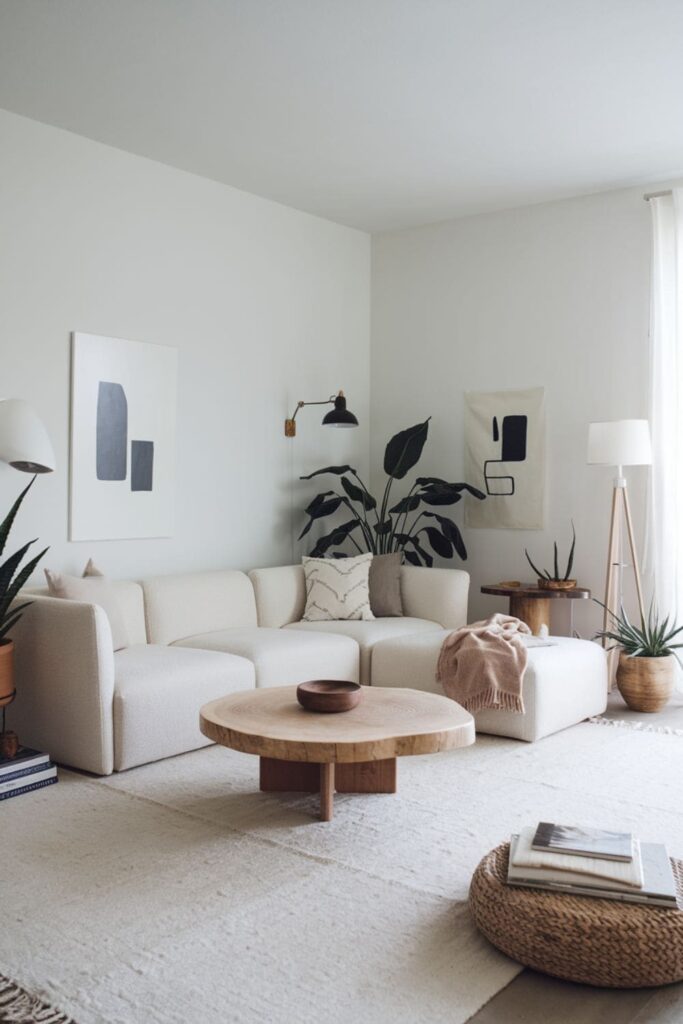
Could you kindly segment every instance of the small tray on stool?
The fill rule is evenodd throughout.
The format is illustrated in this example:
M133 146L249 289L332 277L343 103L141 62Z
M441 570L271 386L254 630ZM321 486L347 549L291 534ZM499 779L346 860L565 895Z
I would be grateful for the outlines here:
M296 693L298 702L304 709L320 713L336 713L348 711L358 705L362 696L362 689L360 684L347 681L323 680L312 680L298 685Z

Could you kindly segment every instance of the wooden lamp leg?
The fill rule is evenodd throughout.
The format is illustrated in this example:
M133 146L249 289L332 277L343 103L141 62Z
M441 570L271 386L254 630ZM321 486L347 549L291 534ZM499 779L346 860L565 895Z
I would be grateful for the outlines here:
M641 619L645 621L645 613L640 572L634 534L629 501L626 486L623 489L623 502L630 550L635 579L636 588Z

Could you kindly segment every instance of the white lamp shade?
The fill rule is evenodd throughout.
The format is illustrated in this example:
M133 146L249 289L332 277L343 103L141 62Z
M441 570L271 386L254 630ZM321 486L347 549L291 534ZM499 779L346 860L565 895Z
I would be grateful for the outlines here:
M53 448L43 423L30 405L22 399L7 399L0 401L0 459L21 471L32 473L46 473L54 470L56 464Z
M652 461L649 425L648 420L638 419L590 423L589 427L587 464L613 466L650 465Z

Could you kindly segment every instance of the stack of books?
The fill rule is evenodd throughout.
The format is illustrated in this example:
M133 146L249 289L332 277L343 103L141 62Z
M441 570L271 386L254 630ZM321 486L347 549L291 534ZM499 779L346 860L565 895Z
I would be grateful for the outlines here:
M677 909L676 886L666 846L662 844L642 842L630 833L559 825L541 821L536 827L526 828L511 837L509 865L507 881L509 885L577 895L583 895Z
M21 747L14 758L0 758L0 801L39 789L57 782L57 768L51 761L49 755L27 747Z

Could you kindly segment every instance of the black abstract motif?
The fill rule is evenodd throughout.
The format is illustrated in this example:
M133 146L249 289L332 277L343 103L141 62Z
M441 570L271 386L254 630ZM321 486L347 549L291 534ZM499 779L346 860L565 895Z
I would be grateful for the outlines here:
M508 474L489 473L489 467L512 462L522 462L526 460L527 454L527 437L528 417L524 415L510 415L502 418L502 432L499 428L498 417L494 416L492 426L492 436L495 443L500 442L502 433L501 455L499 459L485 460L484 465L484 472L487 494L491 496L510 496L515 494L515 480L513 476Z
M121 481L126 479L127 471L127 454L128 408L126 394L121 384L101 381L98 388L96 431L96 475L99 480L108 481Z
M131 441L131 491L151 491L153 487L154 442L150 441L135 440Z
M128 463L128 403L124 388L120 383L100 381L98 387L96 426L96 477L102 481L123 481L127 479ZM131 491L153 491L154 442L147 440L131 440Z

